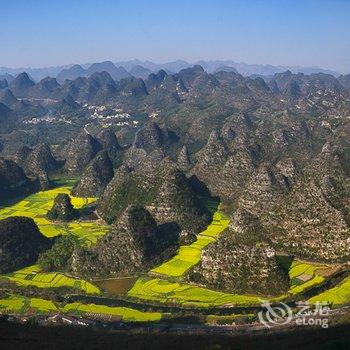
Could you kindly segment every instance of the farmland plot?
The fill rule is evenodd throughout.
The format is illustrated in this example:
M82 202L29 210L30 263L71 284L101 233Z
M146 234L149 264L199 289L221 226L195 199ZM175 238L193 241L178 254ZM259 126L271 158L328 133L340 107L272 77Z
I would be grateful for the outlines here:
M128 296L133 298L169 304L177 304L186 307L193 307L204 308L216 306L235 306L239 307L248 306L260 306L262 301L258 296L238 295L211 290L193 285L167 281L166 280L146 278L139 278L128 293Z
M163 314L156 312L145 312L125 307L111 307L103 305L76 303L69 303L65 305L61 305L45 299L37 298L31 298L15 295L10 295L8 298L0 299L0 312L27 314L29 313L44 314L55 312L70 313L78 316L86 314L105 315L119 316L123 321L130 322L148 322L161 320Z
M307 262L296 260L294 260L289 270L289 275L291 282L291 287L289 293L294 295L299 294L311 287L313 287L321 284L325 281L325 277L335 271L335 267L332 267L325 264L324 265Z
M311 303L322 302L326 302L330 304L335 305L350 304L350 277L346 277L343 281L333 288L331 288L309 299L310 304Z
M3 277L15 283L20 286L32 286L40 288L56 288L63 287L79 289L86 294L99 294L101 293L98 287L87 281L70 277L58 272L41 272L39 267L36 265L34 265L7 275Z
M217 211L214 214L212 223L203 232L199 233L195 242L187 246L181 246L176 255L172 259L151 270L151 273L172 277L181 277L192 267L200 262L201 257L201 253L204 247L215 241L220 234L222 232L228 227L229 219L223 214Z
M57 183L59 186L53 189L36 193L29 196L17 203L7 207L0 208L0 219L2 219L13 216L23 216L32 218L35 221L43 235L50 238L60 235L64 235L71 234L77 237L81 244L89 246L96 243L97 239L108 232L109 227L94 221L83 221L79 220L69 223L64 223L52 222L45 217L48 211L52 207L55 197L61 193L69 194L73 205L75 209L80 209L87 205L96 201L96 198L83 198L70 195L74 182L72 181L58 181Z

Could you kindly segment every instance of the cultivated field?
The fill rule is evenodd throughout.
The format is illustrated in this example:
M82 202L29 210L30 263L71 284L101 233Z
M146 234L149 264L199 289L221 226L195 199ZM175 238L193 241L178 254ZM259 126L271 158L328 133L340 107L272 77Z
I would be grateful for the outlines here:
M292 262L288 272L291 283L290 289L287 293L272 298L255 296L241 295L219 292L189 284L185 284L181 282L183 276L187 271L200 262L202 249L216 240L222 231L228 227L229 219L217 210L213 215L213 220L206 230L202 232L197 236L197 240L189 246L181 246L176 255L170 260L151 270L149 274L151 277L156 275L156 278L139 278L134 285L128 292L128 296L134 298L147 301L192 307L206 307L230 305L231 306L252 306L261 305L261 299L271 299L271 301L280 301L292 295L300 294L310 288L321 284L325 281L325 277L335 272L335 267L296 260Z
M51 312L58 311L57 307L52 301L39 298L29 298L15 295L11 295L5 299L0 299L0 312L13 313L47 313Z
M181 246L175 256L168 261L155 268L150 271L150 275L156 275L160 278L139 278L127 294L130 297L148 301L170 304L179 305L183 307L194 307L203 308L215 306L229 305L236 306L253 306L262 304L260 297L230 294L216 291L180 282L182 276L191 268L200 262L202 249L215 241L219 236L228 226L229 220L225 215L218 211L213 214L213 221L203 232L199 233L195 242L187 246ZM171 281L164 280L169 277Z
M309 299L310 304L311 303L322 302L327 302L334 305L350 304L350 277L348 277L345 279L340 283L336 286Z
M74 184L74 180L67 180L65 181L57 181L56 183L58 187L47 191L42 191L29 196L15 204L6 207L0 208L0 219L2 219L13 216L23 216L33 218L43 235L49 237L53 237L62 234L62 235L71 234L77 237L82 244L89 245L96 243L98 237L107 233L109 227L92 221L79 221L79 220L69 223L54 223L47 219L46 215L48 211L52 207L55 197L62 192L70 195L73 205L76 209L81 209L86 205L94 202L97 198L83 198L71 196L70 193Z
M229 219L223 214L217 211L214 214L212 223L208 226L206 230L198 234L196 241L190 245L180 247L177 253L172 259L151 270L151 273L172 277L179 277L184 275L190 268L199 263L201 257L201 253L204 247L215 241L218 237L220 233L224 231L228 227Z
M13 273L3 276L2 277L7 279L15 283L20 286L32 286L40 288L57 288L62 287L73 288L81 290L84 294L100 294L101 292L99 288L89 282L83 280L70 277L66 276L62 273L52 272L47 273L45 272L40 272L40 266L34 265L17 271Z
M60 310L63 312L79 314L90 313L88 314L105 315L120 316L124 321L135 322L160 321L162 317L162 313L152 312L144 312L136 310L131 308L123 307L111 307L103 305L90 304L74 303L70 303L66 305Z
M333 268L327 265L315 264L298 260L294 260L289 270L289 275L291 282L291 287L289 291L293 295L302 293L304 291L310 288L321 284L325 281L325 277L331 273Z
M183 307L193 307L204 308L216 306L235 306L239 307L248 306L260 306L262 302L261 298L256 296L238 295L210 290L193 285L176 282L172 282L155 278L139 278L128 293L129 297L155 302L164 303L172 305L179 305Z
M252 307L261 305L263 297L248 295L239 295L211 290L194 285L182 283L182 277L194 266L200 262L202 250L217 239L221 233L229 226L229 220L225 215L218 211L213 203L212 209L213 220L206 230L198 234L195 242L187 246L181 246L175 256L149 272L149 277L138 278L127 293L128 297L137 299L146 302L153 302L175 306L198 308L204 308L225 306L240 307ZM78 220L68 223L52 222L46 218L47 211L52 207L54 199L60 192L70 194L75 180L63 180L56 182L56 188L31 195L11 206L0 208L0 219L12 216L25 216L33 218L38 225L41 232L48 237L70 234L78 238L82 245L89 246L95 244L98 238L108 232L108 226L101 225L95 221L84 221ZM80 314L117 316L126 321L159 321L163 314L154 312L144 312L124 307L111 307L104 305L73 303L59 305L49 300L38 298L29 298L11 294L8 298L0 300L0 312L13 313L38 313L61 312ZM1 277L9 280L22 287L31 286L42 288L56 288L63 287L79 289L82 293L90 295L102 295L102 291L92 283L57 272L43 273L37 265L33 265ZM336 271L336 267L328 265L314 264L309 262L294 260L288 270L292 288L285 294L270 299L274 301L282 300L291 295L298 295L309 288L323 283L327 277ZM350 302L350 277L335 287L310 299L311 303L318 301L326 301L338 305ZM79 209L94 202L97 198L82 198L71 196L72 202L75 208ZM233 320L237 317L247 317L247 315L231 315L230 319L221 316L209 317L207 321L220 323Z
M110 307L102 305L75 303L69 303L65 305L51 302L53 301L37 298L30 298L14 295L12 295L5 299L0 299L0 311L9 314L13 313L32 314L45 314L55 312L61 312L79 315L83 315L87 313L99 316L108 315L116 316L120 317L123 321L136 322L159 321L162 317L162 313L150 312L143 312L131 308L121 307Z

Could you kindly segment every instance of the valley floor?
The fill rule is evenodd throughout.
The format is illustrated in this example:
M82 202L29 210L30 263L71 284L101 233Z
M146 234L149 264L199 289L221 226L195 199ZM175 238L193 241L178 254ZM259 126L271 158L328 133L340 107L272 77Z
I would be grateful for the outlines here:
M199 233L195 242L188 246L181 246L174 257L153 269L148 274L138 278L121 293L98 287L94 281L85 281L77 277L58 272L43 273L37 265L31 266L1 277L0 282L12 281L20 288L16 292L0 299L0 311L5 314L19 314L26 315L64 313L80 316L85 315L100 317L104 315L121 318L125 322L152 322L172 319L180 314L186 314L186 310L197 309L202 323L231 323L243 317L248 321L257 316L251 313L252 308L260 308L263 300L274 302L289 300L297 295L300 300L307 300L311 303L322 301L338 306L350 303L350 278L346 277L338 283L325 290L320 289L303 298L303 293L322 285L340 271L342 267L295 260L288 268L291 285L290 290L285 294L276 297L256 295L240 295L211 290L203 287L185 282L183 278L187 271L200 261L202 249L216 240L229 224L228 218L211 203L213 221L203 232ZM95 221L75 221L67 225L50 222L46 217L47 210L52 206L53 200L58 193L70 193L74 181L57 181L57 187L51 190L37 193L18 202L0 209L0 218L11 216L28 216L35 220L43 234L50 237L60 234L71 234L77 236L82 245L93 245L98 237L108 232L108 226ZM53 289L60 287L73 288L83 295L99 296L99 303L75 301L55 301L42 297L25 296L20 294L21 288L34 287L42 290ZM117 300L127 300L143 305L143 310L117 305L104 304L103 298L112 296ZM78 209L97 200L94 198L82 198L72 197L73 206ZM226 310L224 319L220 320L220 312L210 315L209 308L221 308ZM227 314L228 308L246 308L246 312ZM170 312L160 312L154 309L155 305L167 306Z

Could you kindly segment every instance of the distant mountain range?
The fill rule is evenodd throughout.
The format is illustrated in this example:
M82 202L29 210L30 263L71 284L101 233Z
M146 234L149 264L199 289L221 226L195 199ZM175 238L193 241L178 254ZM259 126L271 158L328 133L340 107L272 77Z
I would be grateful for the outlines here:
M317 67L287 66L279 66L256 64L237 63L231 60L222 60L208 61L202 60L197 62L191 63L181 60L174 61L160 64L149 61L142 61L135 59L134 60L114 62L108 61L89 64L80 64L41 68L16 68L0 67L0 80L5 79L10 83L13 77L24 71L36 82L48 76L56 78L58 82L62 83L66 79L74 80L78 77L87 77L94 73L105 71L109 73L113 79L118 80L132 76L139 78L146 78L151 72L156 72L162 69L169 73L177 73L182 69L191 67L195 64L201 65L208 73L216 72L221 70L238 72L244 76L249 76L253 75L260 76L269 76L289 70L293 73L302 73L306 74L319 73L324 73L333 75L337 77L342 73Z
M112 62L104 62L91 65L87 68L77 65L62 70L56 78L47 77L35 82L25 71L10 80L0 78L0 102L9 108L18 110L28 106L28 100L25 104L21 99L49 99L58 103L54 110L62 111L62 109L72 111L80 108L74 101L100 104L121 102L129 99L133 108L139 103L149 107L151 112L160 109L167 110L183 102L192 94L200 94L205 99L206 94L216 102L218 96L248 97L252 100L258 100L263 96L268 99L279 98L297 100L319 90L325 90L339 93L350 91L350 75L341 75L336 78L332 75L323 73L313 73L308 75L301 73L294 74L290 70L269 76L256 74L245 77L238 73L236 69L230 66L219 66L213 73L209 73L200 65L181 69L178 73L170 74L162 68L159 72L147 74L152 70L139 65L135 66L128 71L122 67L116 67ZM213 98L213 91L217 92Z

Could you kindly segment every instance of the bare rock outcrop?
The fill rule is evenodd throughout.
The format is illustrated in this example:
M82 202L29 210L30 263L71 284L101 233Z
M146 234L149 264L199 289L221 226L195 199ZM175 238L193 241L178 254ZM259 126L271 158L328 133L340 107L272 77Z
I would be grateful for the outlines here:
M113 166L111 161L106 151L102 151L96 155L96 156L88 165L83 172L78 182L73 190L73 194L78 196L85 197L98 197L103 191L114 175Z

